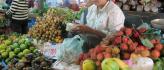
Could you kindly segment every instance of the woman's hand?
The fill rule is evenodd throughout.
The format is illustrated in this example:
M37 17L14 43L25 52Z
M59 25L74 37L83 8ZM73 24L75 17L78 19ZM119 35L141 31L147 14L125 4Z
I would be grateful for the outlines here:
M85 25L78 24L76 25L75 26L72 30L73 31L77 32L75 31L83 33L88 33L97 35L102 38L104 38L106 35L100 31L96 30L93 29Z

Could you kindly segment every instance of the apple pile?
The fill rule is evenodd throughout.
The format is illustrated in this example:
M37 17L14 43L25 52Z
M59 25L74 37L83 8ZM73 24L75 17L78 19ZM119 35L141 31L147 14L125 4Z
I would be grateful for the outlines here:
M80 64L81 65L84 60L89 59L94 60L92 61L96 62L96 64L99 70L100 67L101 69L101 63L104 59L114 57L119 58L120 49L118 47L114 46L110 45L112 46L98 45L94 48L90 49L88 53L82 53L79 58L78 60L78 64Z
M49 69L51 65L51 63L49 61L45 60L45 58L31 42L29 38L25 36L17 36L13 35L9 36L0 35L0 42L1 40L0 47L0 61L3 61L8 65L9 69L7 70L15 70L15 68L19 70L25 70L23 69L28 67L32 68L30 70L36 70L38 68L43 68L38 70L51 70ZM30 69L26 69L28 70Z
M144 35L144 33L148 30L145 28L141 28L137 30L138 29L130 28L125 28L127 27L123 28L119 31L112 35L110 35L103 39L104 40L100 43L106 46L112 45L115 46L119 47L120 51L120 58L124 60L130 59L131 55L131 54L135 53L133 54L138 54L142 56L143 57L149 57L154 58L152 59L158 58L160 57L160 53L163 48L163 45L161 44L159 39L152 39L150 40L149 38L150 43L154 45L153 46L151 49L150 46L145 46L142 42L141 38L143 39L147 39L147 37L151 36L149 35Z

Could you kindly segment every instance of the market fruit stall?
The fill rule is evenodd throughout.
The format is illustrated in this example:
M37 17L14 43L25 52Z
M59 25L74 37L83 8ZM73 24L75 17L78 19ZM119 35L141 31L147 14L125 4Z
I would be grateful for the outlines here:
M79 69L82 70L163 70L164 68L164 46L162 42L161 41L161 30L150 27L143 27L143 26L138 28L134 26L130 27L125 27L114 33L106 36L98 45L94 46L90 46L91 49L87 49L88 51L83 47L79 47L82 48L69 46L68 47L64 49L68 49L69 50L64 50L63 49L64 53L68 52L73 48L77 49L77 48L83 52L81 53L79 52L80 55L75 55L79 57L78 58L73 64L77 64ZM42 16L38 16L36 22L36 24L29 30L28 34L23 35L17 34L0 35L0 70L4 69L9 70L57 70L52 68L54 63L52 60L53 58L48 59L40 48L43 48L44 44L43 43L52 43L56 45L59 44L63 43L63 39L67 38L66 24L73 21L77 18L79 18L79 12L77 15L72 11L68 9L62 8L51 8ZM66 53L69 54L66 56L70 56L74 53L70 54ZM54 48L54 46L48 45L52 47L49 48ZM55 49L56 50L61 47L60 46ZM70 70L74 70L72 69L67 69ZM72 51L76 51L78 50L74 50ZM66 69L62 69L60 70L64 70ZM87 43L90 44L92 43ZM52 52L55 53L57 52Z

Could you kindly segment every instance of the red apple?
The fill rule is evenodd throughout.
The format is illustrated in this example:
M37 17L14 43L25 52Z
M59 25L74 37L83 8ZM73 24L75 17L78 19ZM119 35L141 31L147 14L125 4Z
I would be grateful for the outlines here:
M156 50L153 50L151 53L151 57L155 59L160 57L160 52Z
M155 49L159 51L161 51L163 49L163 45L159 43L155 45Z

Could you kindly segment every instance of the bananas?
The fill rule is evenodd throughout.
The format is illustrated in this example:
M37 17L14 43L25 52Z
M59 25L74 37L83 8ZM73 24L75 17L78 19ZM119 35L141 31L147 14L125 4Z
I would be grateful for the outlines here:
M117 58L113 58L113 59L119 66L121 70L129 70L129 66L126 64L121 60Z

